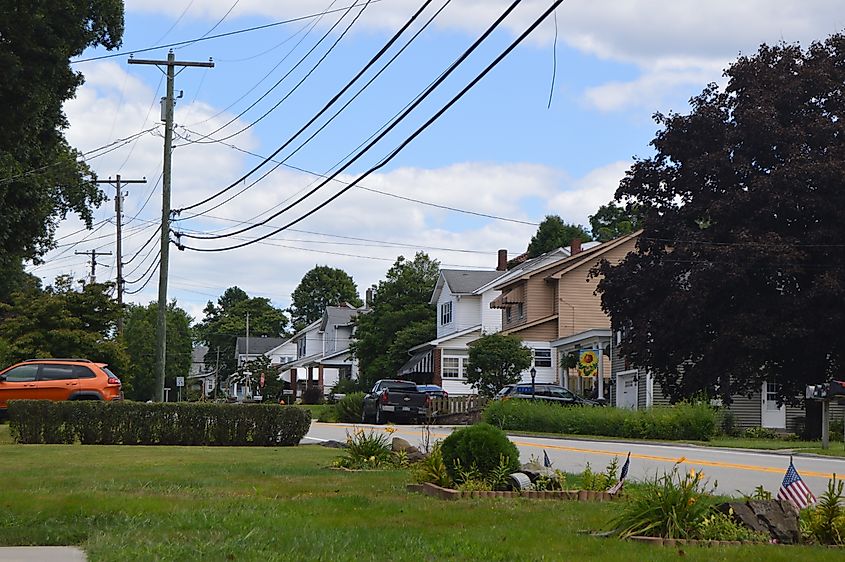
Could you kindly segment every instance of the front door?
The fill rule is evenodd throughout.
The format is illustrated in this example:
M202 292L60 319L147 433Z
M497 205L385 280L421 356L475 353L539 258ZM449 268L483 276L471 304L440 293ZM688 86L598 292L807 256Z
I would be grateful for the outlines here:
M630 371L617 374L617 398L616 396L617 407L635 410L638 404L638 382L637 371Z
M761 425L768 428L781 429L786 428L786 410L784 405L778 406L777 401L777 385L772 382L764 382L761 391L762 396L761 413Z

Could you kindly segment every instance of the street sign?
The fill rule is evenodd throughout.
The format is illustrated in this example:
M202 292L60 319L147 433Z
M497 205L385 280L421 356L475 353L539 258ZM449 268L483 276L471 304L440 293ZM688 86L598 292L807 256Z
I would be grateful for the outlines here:
M185 385L185 377L176 377L176 386L179 387L184 387Z

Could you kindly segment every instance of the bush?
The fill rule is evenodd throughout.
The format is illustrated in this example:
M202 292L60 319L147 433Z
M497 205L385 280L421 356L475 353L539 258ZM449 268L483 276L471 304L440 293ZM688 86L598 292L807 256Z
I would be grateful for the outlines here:
M486 423L481 423L455 431L444 440L441 446L444 464L452 480L460 480L461 470L476 469L482 478L487 478L503 464L511 473L519 468L519 453L516 447L501 430Z
M337 412L338 421L349 423L357 423L361 421L363 406L364 392L355 392L346 395L336 403L335 408Z
M525 400L496 400L489 403L483 414L483 421L507 430L654 439L683 440L708 440L715 435L717 424L715 410L708 405L683 403L668 407L655 407L645 410L631 410L608 407L568 407Z
M250 405L204 403L161 403L78 401L53 402L51 401L10 401L8 411L11 436L16 442L29 444L48 443L62 443L144 445L286 446L297 445L310 428L310 413L300 408L258 404Z
M323 387L314 385L316 386L310 386L305 389L302 395L302 400L303 404L311 405L322 404L324 400Z

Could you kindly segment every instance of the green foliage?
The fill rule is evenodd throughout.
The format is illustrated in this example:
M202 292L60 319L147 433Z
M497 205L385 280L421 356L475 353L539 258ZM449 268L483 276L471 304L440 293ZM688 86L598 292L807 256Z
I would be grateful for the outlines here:
M291 295L292 301L290 312L294 330L300 330L322 317L324 311L327 306L338 306L343 302L359 308L363 303L359 297L357 287L351 276L341 269L327 266L316 266L305 274L299 284Z
M691 100L689 114L655 115L660 129L651 143L655 154L635 161L618 188L615 199L635 201L641 206L644 230L633 251L617 264L603 263L597 270L603 309L612 318L614 330L626 327L619 350L631 364L650 371L663 391L673 400L717 385L723 397L756 392L766 380L775 383L779 399L795 404L808 385L840 376L845 366L845 339L830 336L845 332L845 309L834 305L845 301L845 252L838 251L845 214L845 193L842 188L845 159L829 147L845 134L845 98L840 94L845 77L845 35L837 33L804 49L796 44L761 45L757 52L739 57L725 72L726 88L711 84Z
M742 435L746 438L759 439L766 439L770 440L779 439L780 435L778 432L771 428L759 427L750 427L745 429Z
M323 387L315 385L306 387L302 394L302 403L311 405L323 403L324 399L323 392Z
M511 473L519 468L519 453L516 447L501 430L488 424L482 423L460 429L455 431L444 440L441 446L444 462L451 478L457 482L461 478L459 471L464 467L478 470L481 477L485 479L497 469L503 461Z
M580 488L584 490L599 491L607 491L618 482L618 475L619 463L618 458L614 456L607 466L604 472L594 472L588 461L584 470L580 476Z
M279 379L279 374L275 366L272 365L269 357L262 355L250 361L246 362L237 369L231 379L231 380L247 386L251 389L253 395L262 395L262 401L278 403L279 399L283 397L284 382ZM260 387L262 374L264 378L264 388Z
M361 421L364 393L362 392L353 392L346 395L335 404L335 408L337 412L338 420L347 423L357 423Z
M645 481L642 485L628 492L628 498L610 524L615 533L621 538L633 536L648 536L679 539L695 539L700 538L705 519L713 514L715 501L703 481L701 473L692 472L681 474L677 463L670 472Z
M806 532L809 538L821 544L836 545L845 545L845 508L842 504L844 482L836 479L835 474L833 479L829 480L826 491L819 497L815 506L802 510L801 517L805 524Z
M639 207L635 204L630 204L626 206L619 206L612 201L600 207L595 214L589 217L593 237L600 242L605 242L633 232L639 228L640 218Z
M418 482L428 482L446 488L451 488L454 484L443 459L442 448L440 442L435 442L428 455L415 466L414 475L414 479Z
M404 468L408 466L407 452L393 452L390 446L388 436L382 433L377 433L371 430L365 431L359 428L351 434L347 431L346 448L343 455L333 461L332 465L339 468L356 469L373 469Z
M770 542L770 535L767 533L753 530L741 523L736 521L731 517L732 509L729 514L713 510L701 520L697 533L697 537L703 540L736 541L747 541L765 543Z
M194 327L195 340L208 346L209 350L205 359L206 364L212 367L216 364L217 350L220 349L220 375L225 378L236 371L235 345L239 336L246 336L246 317L249 312L250 337L284 337L288 320L283 310L273 307L269 299L258 297L250 298L248 294L238 287L229 287L218 299L216 304L209 301L205 307L203 320Z
M529 259L558 248L570 245L572 240L577 238L583 242L590 241L593 239L583 226L565 223L558 215L547 215L540 224L537 231L530 241L527 251Z
M736 415L730 410L722 408L719 412L719 426L720 430L723 435L735 437L740 435L740 431Z
M397 371L408 358L407 349L430 340L435 328L435 310L428 302L439 274L439 262L431 259L424 252L418 252L410 262L401 255L388 271L385 280L380 281L376 289L370 313L359 315L356 319L356 330L350 348L359 361L361 385L369 389L377 379L394 377Z
M772 500L772 493L766 490L762 485L758 485L750 495L743 494L744 500Z
M121 44L123 29L123 2L119 0L81 0L74 2L45 0L35 3L5 4L0 14L0 104L15 110L5 112L0 130L0 178L4 178L0 191L0 263L23 259L37 259L54 245L53 236L58 223L70 212L77 213L90 228L92 215L91 208L102 203L106 197L93 181L93 174L79 153L68 145L63 133L68 125L62 105L74 97L76 90L83 82L82 74L70 68L69 59L80 54L88 47L99 46L114 49Z
M502 429L582 435L596 435L635 438L676 440L708 440L716 434L716 412L705 404L680 403L670 407L655 407L644 410L631 410L608 407L569 407L524 400L494 400L489 403L483 414L483 420Z
M156 302L143 306L128 304L125 314L124 339L131 363L126 372L127 380L123 380L125 397L131 400L145 401L156 398L155 380L156 376L156 338L158 309ZM191 367L192 357L192 343L190 325L191 319L187 312L177 306L175 300L168 304L166 312L166 342L167 358L165 376L165 387L175 388L175 377L188 375Z
M519 381L522 372L530 367L532 363L531 350L523 345L518 336L495 333L483 335L469 345L469 360L467 366L467 382L483 396L492 397L503 387Z
M298 444L310 427L310 414L304 409L274 405L246 405L203 403L160 403L77 401L56 402L23 400L9 402L8 412L11 434L16 442L26 444L55 443L72 443L112 445L193 445L238 446L290 446Z

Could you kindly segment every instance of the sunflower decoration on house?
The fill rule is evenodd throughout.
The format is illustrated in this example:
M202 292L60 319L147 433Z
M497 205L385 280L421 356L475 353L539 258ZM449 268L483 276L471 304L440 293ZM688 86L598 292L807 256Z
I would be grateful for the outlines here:
M598 357L598 352L594 350L584 350L579 353L578 371L580 376L585 377L592 377L596 375L599 358Z

